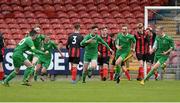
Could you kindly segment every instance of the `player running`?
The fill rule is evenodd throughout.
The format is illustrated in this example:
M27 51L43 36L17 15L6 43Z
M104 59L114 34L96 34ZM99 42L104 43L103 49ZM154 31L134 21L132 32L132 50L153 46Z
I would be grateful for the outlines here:
M121 66L122 63L128 55L132 52L134 56L135 49L135 45L136 41L133 35L132 35L128 33L128 29L127 25L123 25L122 28L122 33L120 34L118 34L116 41L116 55L115 59L116 59L115 65L116 67L115 72L116 78L115 78L118 84L120 82L120 78L121 70L122 67Z
M51 55L54 49L58 51L60 54L62 58L63 56L62 52L58 49L57 45L51 40L50 39L48 34L46 37L45 35L45 40L43 42L43 47L42 45L43 49L42 47L43 51L42 49L43 52L47 52L47 55L39 55L39 58L37 64L35 68L35 75L36 77L37 73L40 69L42 67L41 71L41 75L40 79L43 81L44 81L44 77L43 76L47 75L47 70L51 62L52 55L51 57Z
M108 73L109 63L110 56L111 54L107 47L101 44L98 46L99 55L98 58L98 63L100 67L99 67L100 69L100 73L99 71L101 79L101 80L105 81L108 77ZM101 35L100 37L108 44L110 48L114 48L111 46L113 46L113 42L111 37L108 33L108 29L107 27L103 27L101 31Z
M21 66L24 65L28 68L26 68L27 70L28 71L24 72L23 80L23 84L29 86L31 85L28 83L28 79L32 72L30 72L34 70L33 64L26 58L25 57L23 54L26 51L30 50L35 53L44 55L45 53L36 49L32 40L34 40L36 38L37 34L37 32L33 30L29 33L29 35L30 36L26 37L20 41L14 50L12 58L13 59L13 63L15 68L14 67L14 71L12 71L2 83L5 86L9 86L9 81L13 79L18 73Z
M98 44L101 43L107 47L111 52L112 54L113 52L113 51L108 45L98 34L98 27L96 26L92 26L91 31L91 33L86 36L81 43L81 46L85 46L84 62L83 73L83 83L85 83L85 81L87 73L87 69L90 63L91 63L91 68L96 69L97 65L98 51Z
M157 36L156 37L155 42L152 49L150 49L150 51L151 55L154 51L155 53L155 61L154 61L155 63L151 70L150 71L147 75L140 83L142 85L144 85L147 80L154 74L154 71L157 71L158 67L162 66L160 67L162 67L167 60L171 51L176 47L174 47L174 43L173 39L166 34L164 32L164 27L160 26L156 28L156 32Z
M69 53L69 61L71 64L71 71L72 79L72 83L76 83L77 67L80 61L80 50L81 46L80 44L83 39L83 37L80 33L80 26L81 25L78 24L74 25L74 33L71 34L68 38L66 48L68 49Z

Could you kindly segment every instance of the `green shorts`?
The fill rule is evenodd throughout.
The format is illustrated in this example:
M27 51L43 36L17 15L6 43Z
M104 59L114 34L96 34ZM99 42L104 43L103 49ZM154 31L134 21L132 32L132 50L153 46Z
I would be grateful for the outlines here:
M51 62L51 58L46 58L42 56L38 56L41 58L39 58L37 63L42 65L42 67L46 68L47 70Z
M122 59L123 62L124 60L127 56L128 56L130 52L119 52L121 53L116 53L116 55L115 60L117 60L120 56Z
M92 61L96 61L97 63L97 60L98 56L96 55L84 55L84 63L88 63Z
M163 64L168 60L168 56L159 55L155 55L154 60L155 63L159 61L161 65Z
M24 53L14 52L12 57L14 66L16 68L20 68L23 64L24 66L24 61L28 59L26 58L25 57L23 54Z

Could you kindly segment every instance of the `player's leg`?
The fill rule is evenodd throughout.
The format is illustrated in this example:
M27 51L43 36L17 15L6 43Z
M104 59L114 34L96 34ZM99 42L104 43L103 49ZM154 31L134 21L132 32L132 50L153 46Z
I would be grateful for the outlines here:
M121 66L123 71L125 74L128 80L132 80L131 79L128 69L126 67L126 63L124 62L122 62Z
M115 64L116 68L115 66L115 79L117 82L118 84L120 82L120 78L121 68L121 64L123 60L124 59L120 56L119 56L116 61Z
M144 78L144 74L143 63L143 54L136 54L136 58L137 57L139 63L139 67L137 79L139 81L143 79Z
M34 76L34 80L37 81L38 74L38 70L39 71L41 67L41 63L39 61L38 63L35 67Z
M115 57L113 56L111 56L109 64L110 64L110 68L109 66L110 70L110 80L114 80L114 74L115 70L114 72L115 66Z
M84 62L83 69L82 77L83 79L83 83L85 83L87 73L88 65L89 67L89 62L85 61L87 62Z
M42 80L44 82L45 81L44 76L47 76L47 69L48 68L44 67L41 69L41 73L40 80Z
M77 71L77 67L80 61L80 58L75 57L73 58L69 58L72 59L71 62L71 74L72 76L71 75L72 83L76 83Z
M98 60L99 70L99 74L102 81L103 79L103 58L99 57L98 56Z
M103 66L103 81L105 81L108 77L108 66L109 68L108 64L104 63Z

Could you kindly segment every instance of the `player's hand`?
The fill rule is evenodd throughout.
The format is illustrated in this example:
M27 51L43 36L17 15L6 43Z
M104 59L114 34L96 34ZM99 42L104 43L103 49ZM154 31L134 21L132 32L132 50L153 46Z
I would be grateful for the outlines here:
M118 50L121 50L122 48L122 46L116 46Z
M64 55L62 53L60 54L63 59L64 57Z
M45 51L46 56L48 53L49 55L49 51Z
M99 57L101 54L99 51L98 53Z
M151 55L154 51L152 48L150 48L149 52Z
M111 49L110 48L110 52L114 55L114 51Z

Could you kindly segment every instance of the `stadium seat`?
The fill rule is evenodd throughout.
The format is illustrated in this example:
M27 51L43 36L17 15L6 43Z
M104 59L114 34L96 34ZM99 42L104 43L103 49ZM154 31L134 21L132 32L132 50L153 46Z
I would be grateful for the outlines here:
M125 19L121 18L116 18L116 22L119 24L123 24L127 21Z
M11 33L20 33L22 32L18 29L13 29L15 28L9 30L11 30Z
M107 4L108 6L114 4L112 5L116 5L116 1L114 0L107 0L106 2L106 6Z
M59 13L58 11L58 17L61 18L68 18L70 17L66 14L68 13L61 12Z
M10 4L12 5L13 4L20 5L20 1L18 0L10 0Z
M8 4L8 0L0 0L0 4Z
M78 18L79 16L76 12L72 11L70 11L69 13L68 11L69 18Z
M117 12L113 12L115 13L112 13L112 16L115 18L124 18L124 17L121 13Z
M132 9L128 6L124 7L120 9L121 13L125 13L130 11Z
M96 0L95 3L95 5L101 5L101 4L105 5L105 0Z
M66 29L66 35L70 35L73 31L72 27L71 29Z
M12 35L7 33L8 34L5 34L3 35L4 39L11 39L12 37Z
M117 29L119 26L116 24L110 24L112 23L108 24L108 28L113 29Z
M99 24L103 24L104 22L104 20L99 18L94 18L93 21L94 23Z
M90 12L94 11L97 12L97 7L92 4L87 6L87 11Z
M107 12L101 12L102 17L105 18L111 18L111 14L106 11Z
M60 22L59 19L49 19L50 23L53 24L58 24Z
M55 29L64 29L63 25L59 24L52 24L52 28Z
M80 12L79 13L80 18L90 18L89 14L85 12L82 11Z
M47 18L47 15L41 12L35 12L35 14L36 16L34 17L39 18Z
M66 34L66 31L63 29L55 29L55 32L58 34Z
M4 11L10 11L11 13L12 9L11 6L10 6L6 4L2 4L1 6L1 10Z
M56 4L64 5L64 4L63 0L53 0L55 5Z
M35 4L41 5L42 3L42 1L40 0L32 0L32 4L34 5Z
M124 18L127 18L125 19L130 18L134 18L134 15L131 13L130 12L126 12L125 14L124 12Z
M24 6L30 6L32 4L31 1L32 0L21 0L21 5Z
M161 1L163 0L152 0L151 3L152 6L160 6L161 5Z
M41 27L43 29L49 29L50 27L50 25L48 24L42 24Z
M66 10L65 6L64 6L57 4L55 5L54 6L56 11L61 11L66 12Z
M130 7L136 7L133 5L139 5L139 0L129 0L129 3L128 3Z
M19 24L20 28L23 29L28 29L32 27L28 24Z
M133 18L129 18L128 21L129 24L136 24L137 23L137 19Z
M90 11L91 18L101 18L101 15L97 12L92 11L91 13Z
M0 19L4 19L4 15L2 14L0 14Z
M64 0L64 5L65 5L71 4L72 6L73 2L72 0Z
M76 5L77 12L86 11L86 7L81 4L77 4L79 5Z
M0 19L0 24L1 24L5 23L4 19Z
M22 39L24 36L20 34L16 33L11 34L13 35L13 39L18 40Z
M16 22L16 20L12 18L7 18L5 19L6 23L11 24L17 23Z
M65 6L67 11L67 12L74 11L75 13L76 10L74 6L70 4L69 4Z
M66 18L64 18L60 19L61 23L64 24L69 24L70 22L70 20Z
M119 12L119 7L115 5L109 5L109 12L114 12L115 11Z
M82 21L85 25L86 24L92 23L92 19L88 18L83 18Z
M94 5L95 4L93 0L84 0L84 4L87 5L91 4Z
M32 12L33 11L33 7L29 6L25 6L27 7L24 7L24 12Z
M127 5L128 3L128 1L126 0L116 0L117 5L120 7L125 7L123 6L121 5Z
M40 12L44 11L43 7L41 5L35 4L31 7L33 7L33 11L35 12L40 11Z
M50 4L47 4L43 5L43 7L46 13L47 12L54 12L55 10L54 6L48 5Z
M80 32L82 34L87 34L88 32L88 30L86 29L81 29Z
M100 4L99 6L98 4L98 12L108 11L108 7L104 4Z
M52 29L44 29L44 33L47 34L51 34L55 35L54 32L54 30Z
M74 5L83 5L83 0L75 0L74 3Z
M13 11L17 11L22 12L23 10L23 8L21 6L15 5L10 6L12 7Z
M116 23L115 19L111 19L107 18L105 20L106 24L115 23Z
M23 13L21 12L17 12L19 11L15 12L14 13L14 17L17 18L24 18L25 17Z
M8 24L9 28L12 29L19 29L19 25L17 24Z
M53 4L52 0L43 0L42 3L45 4L52 5Z
M64 28L67 29L73 29L73 26L70 24L63 24Z
M141 6L137 6L135 7L131 10L133 13L137 12L135 13L140 12L142 11L142 10Z
M81 23L81 19L75 18L71 18L70 22L71 20L71 24L80 23Z
M2 31L0 32L2 32L6 34L9 33L7 34L11 34L11 31L9 29L5 28L0 30Z
M38 19L40 24L49 24L49 19L44 18L40 18Z
M9 28L10 27L6 24L0 24L0 28L3 29Z
M29 11L25 12L24 13L25 17L28 18L35 18L35 17L34 13L33 13Z

